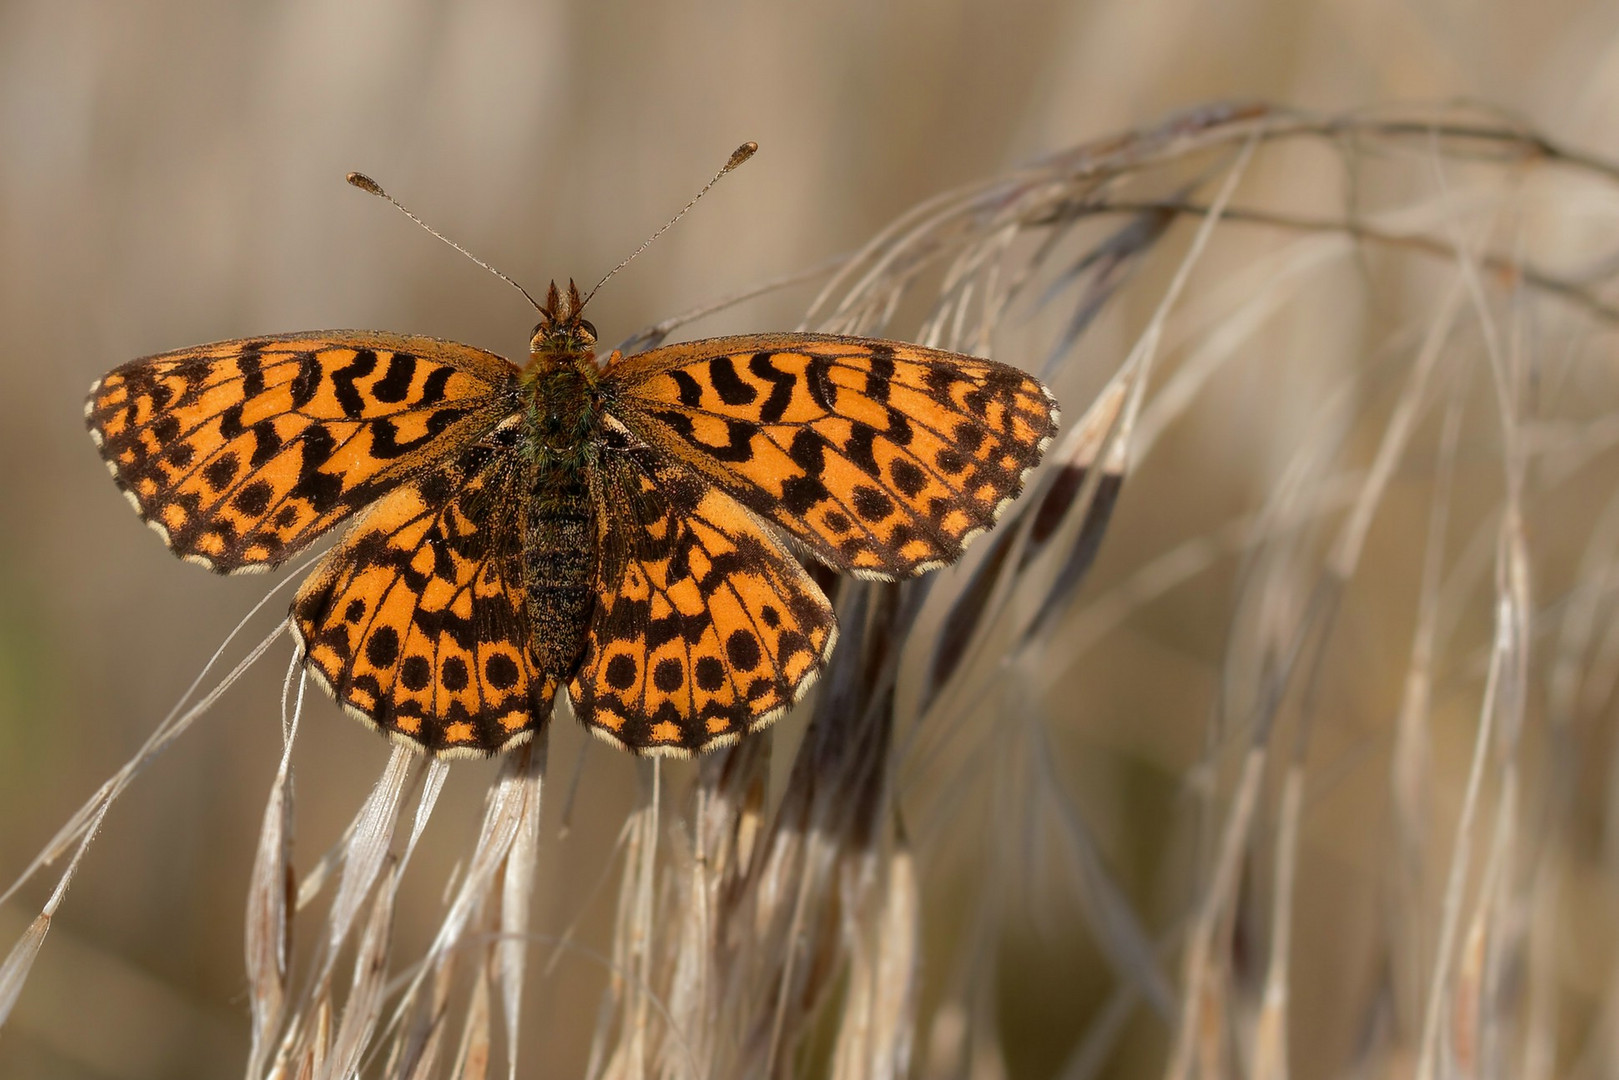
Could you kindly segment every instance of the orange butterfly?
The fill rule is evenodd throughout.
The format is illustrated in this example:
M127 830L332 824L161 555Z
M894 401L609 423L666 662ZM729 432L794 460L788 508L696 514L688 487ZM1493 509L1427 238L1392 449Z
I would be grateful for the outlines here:
M888 340L790 333L715 338L596 361L594 332L573 283L564 294L552 284L524 366L457 342L368 331L331 331L235 340L133 360L94 384L86 408L88 427L121 490L177 555L223 573L272 569L351 516L354 523L298 590L291 612L304 666L353 716L440 757L488 754L520 744L548 719L557 690L565 684L576 714L596 734L631 752L683 754L728 744L778 717L812 685L837 637L831 605L788 548L784 534L830 567L876 580L914 576L954 561L1016 496L1056 430L1056 402L1037 380L1003 364Z

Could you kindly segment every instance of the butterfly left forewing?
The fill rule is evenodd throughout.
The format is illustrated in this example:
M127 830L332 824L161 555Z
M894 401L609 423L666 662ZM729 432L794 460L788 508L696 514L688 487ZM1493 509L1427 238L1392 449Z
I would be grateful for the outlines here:
M835 622L829 602L798 563L739 503L689 471L651 451L612 447L595 476L602 536L596 603L580 668L568 687L577 715L597 734L634 752L683 754L725 744L783 714L812 684L835 640Z
M603 383L610 410L632 435L697 470L766 520L785 529L828 565L869 577L909 577L954 561L974 536L988 528L1016 495L1056 429L1056 403L1037 380L1003 364L897 342L807 334L784 334L712 339L651 350L609 366Z
M221 342L137 360L116 369L94 386L85 410L88 426L117 482L140 514L178 555L221 571L266 569L279 563L396 483L487 430L511 409L516 368L498 356L450 341L372 332L332 331Z

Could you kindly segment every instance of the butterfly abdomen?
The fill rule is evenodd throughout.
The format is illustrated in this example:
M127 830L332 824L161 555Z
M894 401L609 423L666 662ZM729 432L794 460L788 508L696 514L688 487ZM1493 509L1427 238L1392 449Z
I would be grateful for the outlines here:
M594 597L597 541L596 517L589 484L589 468L596 449L593 437L595 410L588 379L580 364L557 364L531 377L525 445L531 468L523 537L523 573L532 649L540 669L561 678L572 674L583 652Z
M541 670L561 677L571 674L582 652L593 603L596 539L595 514L583 473L567 466L541 467L536 473L525 526L523 571L533 653Z

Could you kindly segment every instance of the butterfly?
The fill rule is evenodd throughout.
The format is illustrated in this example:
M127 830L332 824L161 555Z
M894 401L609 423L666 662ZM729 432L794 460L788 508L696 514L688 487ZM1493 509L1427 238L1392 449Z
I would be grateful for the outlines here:
M89 431L126 498L176 555L223 574L273 569L342 523L350 526L297 590L290 616L304 669L354 716L403 743L443 757L485 755L521 744L547 721L560 688L591 732L630 752L684 754L726 745L776 719L810 688L837 640L833 609L794 551L863 579L909 578L948 564L1014 500L1057 428L1056 401L1039 381L1005 364L894 341L798 332L721 337L596 359L596 334L573 282L564 293L552 283L524 367L487 351L434 338L365 331L328 331L232 340L146 357L121 366L93 385L85 410Z

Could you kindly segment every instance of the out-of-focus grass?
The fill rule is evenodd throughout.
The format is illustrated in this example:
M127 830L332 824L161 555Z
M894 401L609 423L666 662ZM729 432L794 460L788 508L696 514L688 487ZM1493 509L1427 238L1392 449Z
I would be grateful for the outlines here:
M1261 150L1169 319L1129 451L1130 476L1086 591L1055 613L1018 667L996 671L1014 625L1003 620L962 661L990 695L917 718L922 662L898 682L897 815L878 824L914 852L920 939L915 1071L938 1076L1005 1063L1015 1075L1161 1074L1180 1024L1186 1060L1260 1071L1284 1030L1296 1075L1397 1074L1457 1052L1504 1075L1603 1075L1611 1066L1611 732L1612 339L1605 319L1505 270L1525 262L1598 290L1611 267L1615 199L1600 183L1572 186L1533 156L1473 164L1421 127L1396 141L1306 140ZM1335 106L1462 93L1512 106L1561 143L1615 156L1614 15L1602 4L1450 9L1345 3L1208 9L1187 4L818 6L810 12L479 4L396 9L15 3L0 11L0 335L4 632L0 719L6 730L4 866L20 867L89 791L131 752L264 583L216 580L168 560L112 493L77 420L83 385L122 359L202 339L326 324L441 333L512 353L528 323L504 291L340 186L344 170L367 168L461 242L529 284L616 263L739 138L759 139L763 154L596 301L595 323L625 330L856 246L907 205L1081 139L1150 127L1170 105L1239 95ZM240 940L256 833L278 755L279 663L265 663L118 804L0 1041L0 1074L208 1077L241 1068L249 1039ZM537 851L523 1041L524 1073L578 1076L589 1061L620 891L616 834L650 788L632 764L591 751L565 838L556 831L580 740L567 722L556 727ZM1151 174L1109 196L1175 220L1063 361L1058 391L1074 424L1150 322L1230 158ZM312 698L297 752L298 869L303 874L353 815L388 751ZM397 897L397 956L419 955L442 913L440 884L471 857L481 800L499 766L454 768ZM700 831L685 793L698 768L665 767L655 886L644 903L672 949L677 876ZM1001 321L996 355L1038 367L1073 309L1057 303ZM692 332L793 325L812 297L800 288L703 322ZM802 1054L829 1064L852 984L838 975ZM796 717L750 775L779 798L806 717ZM919 615L917 640L937 632L958 573ZM884 856L877 897L902 898L905 864ZM924 325L924 304L898 312L896 334ZM1345 524L1376 491L1363 541ZM1303 228L1337 213L1361 233ZM1458 824L1469 805L1470 857L1458 861ZM1249 789L1240 769L1256 745L1265 759ZM1074 255L1125 217L1072 239Z

